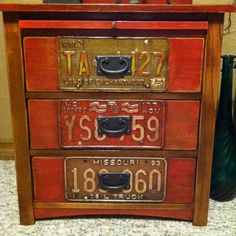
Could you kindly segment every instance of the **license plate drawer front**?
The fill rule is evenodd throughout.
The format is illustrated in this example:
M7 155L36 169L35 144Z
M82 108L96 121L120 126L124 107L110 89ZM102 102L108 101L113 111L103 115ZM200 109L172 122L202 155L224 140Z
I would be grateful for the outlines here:
M55 100L44 100L30 99L28 102L31 149L56 149L69 148L84 149L82 148L99 149L142 149L146 148L172 150L196 150L197 144L200 102L198 101L190 101L168 100L163 103L162 101L155 101L156 105L164 108L159 114L154 114L153 108L147 113L133 113L127 114L126 111L121 112L105 113L101 114L94 111L82 111L76 104L74 114L70 108L65 114L60 107L65 105L65 101ZM117 117L123 115L133 118L131 125L132 129L131 134L126 133L124 136L104 137L104 135L97 135L98 131L95 132L95 117ZM142 104L142 100L128 100L132 104ZM92 100L83 100L87 105L93 102L100 102L94 99ZM98 109L103 112L103 106ZM165 118L163 122L161 112ZM145 103L153 101L145 100ZM159 120L159 128L158 125L157 119ZM110 100L118 102L119 100ZM105 101L104 105L109 101ZM147 125L150 125L149 130Z
M147 147L160 148L163 146L165 111L165 102L161 101L124 101L119 100L103 101L93 101L71 100L59 102L59 128L61 147L69 147L137 147L143 148ZM126 127L126 132L118 132ZM112 135L112 132L119 134L117 135ZM111 122L116 119L117 121ZM121 122L120 127L119 122Z
M116 158L118 159L110 158L77 158L67 158L65 161L65 167L64 171L65 175L65 195L67 200L72 201L100 201L125 202L123 201L132 202L160 202L164 201L166 190L167 163L165 159L157 158ZM115 189L111 180L109 183L109 175L114 177L114 172L118 176L124 174L129 175L129 179L128 187L123 185L123 188ZM103 189L99 180L102 173L107 178L107 187ZM122 179L120 181L122 184Z
M124 38L82 38L81 39L73 37L68 38L52 37L26 37L24 40L24 52L26 80L26 87L28 91L56 91L60 90L81 92L88 91L115 91L151 92L197 92L201 91L202 72L204 44L204 38L179 37L177 38L141 38L133 37L124 39ZM113 56L111 55L131 57L131 75L126 75L120 79L101 76L97 76L97 56Z
M89 199L95 201L96 194L94 194L97 190L99 193L100 201L110 200L108 201L125 200L124 197L131 199L126 199L127 202L139 196L153 201L160 201L164 198L163 203L193 203L196 162L196 158L178 158L138 157L111 157L113 153L110 153L110 157L97 157L95 154L93 158L86 156L69 158L59 157L32 157L32 167L34 191L34 197L37 202L58 202L79 201L79 193L84 193L83 198L82 202L86 196L94 199ZM100 192L97 188L98 178L97 171L106 169L113 173L112 169L116 171L128 169L134 173L130 179L132 179L132 187L134 196L120 192L108 193L111 194L122 194L119 199L116 195L109 199L104 199L107 193ZM94 170L96 181L95 186L96 190L92 193L85 193L84 190L84 185L86 189L90 191L94 186L91 169L85 175L85 177L88 177L87 182L84 181L84 175L81 171L87 170L87 167ZM161 188L155 194L149 191L149 185L157 185L158 175L162 177L160 184ZM76 172L73 168L77 168L77 173L83 179L78 179L76 190L81 192L72 193L74 182L73 176ZM145 187L147 191L138 195L135 189L142 192ZM150 184L149 177L153 178ZM69 181L69 185L64 181ZM78 157L81 161L77 162ZM87 159L87 163L83 162ZM163 170L165 166L167 170ZM166 175L166 183L165 180L165 173ZM130 190L126 189L127 193ZM66 164L65 164L68 160L70 161ZM144 181L146 186L143 185Z

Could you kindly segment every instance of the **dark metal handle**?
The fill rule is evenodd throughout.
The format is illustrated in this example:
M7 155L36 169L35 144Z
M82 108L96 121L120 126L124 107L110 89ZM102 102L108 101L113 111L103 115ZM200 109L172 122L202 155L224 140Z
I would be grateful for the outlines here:
M96 57L97 65L97 75L100 76L104 76L117 77L123 77L126 75L131 75L131 60L132 62L131 56L116 56L112 55L114 56L98 56Z
M122 119L121 118L119 122L121 127L124 127L122 128L117 130L111 129L109 129L105 128L110 126L110 122L109 119L104 119L106 120L102 120L101 129L103 134L114 135L120 135L124 134L127 129L128 124Z
M100 188L104 190L110 190L115 191L125 189L129 189L130 187L130 174L128 173L100 173L98 174L99 178L99 188Z
M113 75L118 74L122 74L127 70L129 65L127 60L124 58L120 58L120 64L125 64L124 68L123 68L119 70L110 70L105 68L105 64L106 66L109 62L109 58L107 57L103 59L102 59L100 63L100 67L101 69L104 73Z
M125 134L130 134L131 130L131 122L132 118L130 117L97 117L98 125L98 134L101 135L106 134L104 135L111 136L121 136Z

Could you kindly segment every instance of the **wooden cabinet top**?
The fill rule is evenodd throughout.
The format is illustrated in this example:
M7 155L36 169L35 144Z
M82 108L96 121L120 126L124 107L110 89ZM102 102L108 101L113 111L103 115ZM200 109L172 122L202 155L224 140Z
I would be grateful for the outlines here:
M217 13L232 12L236 12L236 4L228 5L197 5L185 4L181 5L153 4L139 4L135 5L127 4L0 4L0 11L19 12L135 12L172 13Z

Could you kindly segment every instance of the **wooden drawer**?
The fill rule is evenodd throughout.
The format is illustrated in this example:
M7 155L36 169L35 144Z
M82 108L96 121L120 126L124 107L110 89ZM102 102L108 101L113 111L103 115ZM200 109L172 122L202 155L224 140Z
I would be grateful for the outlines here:
M193 202L196 164L196 158L176 158L134 157L130 158L126 157L74 157L74 159L81 158L89 164L89 171L109 169L115 168L118 172L124 170L127 172L129 168L133 178L129 178L130 184L131 194L126 190L106 191L101 189L98 185L98 181L99 177L97 172L91 175L87 170L81 173L82 177L79 177L79 169L74 176L75 167L70 165L66 167L65 162L69 158L57 157L34 157L32 160L33 182L34 188L34 198L36 202L49 203L64 202L77 203L81 202L86 203L106 202L110 204L117 202L121 203L123 202L136 204L147 203L155 203L154 199L149 199L149 191L156 192L152 194L159 195L159 191L163 191L162 195L159 199L159 203L156 202L158 208L158 203L167 204L190 204ZM65 180L66 176L73 173L73 178L77 178L77 174L80 179L70 179L73 186L78 191L74 194L73 199L68 199L68 192L72 186L68 186L68 180ZM159 160L165 161L166 165L166 170L158 175L153 175L153 169L159 169L158 165L154 166ZM159 189L152 190L152 186L156 186L159 180L162 185ZM147 166L141 165L142 160L147 160ZM149 167L148 163L155 162ZM140 164L137 168L134 165ZM150 176L154 177L154 179L150 179ZM137 174L138 171L143 173ZM136 171L131 170L136 168Z
M29 100L28 105L31 149L50 149L73 148L99 148L106 149L113 148L117 149L124 148L128 149L132 148L141 149L145 148L175 150L197 150L197 145L199 114L199 107L200 103L197 101L183 101L169 100L165 101L151 100L93 100L75 100ZM123 135L100 135L99 132L104 128L99 128L98 120L108 118L109 120L117 117L130 119L129 131ZM123 124L115 130L123 129ZM112 128L107 127L108 130Z
M142 39L133 37L129 39L107 38L81 38L75 37L62 39L64 37L24 37L24 51L26 82L27 91L54 91L58 90L83 92L84 91L116 91L157 92L201 92L203 58L204 44L204 38L175 38L171 37L161 38L144 38ZM132 62L130 66L131 74L123 77L122 76L115 78L104 76L97 76L98 64L96 61L96 56L103 55L117 55L117 53L121 55L130 55ZM117 22L118 26L123 27L122 22ZM112 22L104 22L105 27ZM58 22L50 22L54 24L58 24ZM80 24L86 24L85 21ZM132 43L128 42L132 39Z

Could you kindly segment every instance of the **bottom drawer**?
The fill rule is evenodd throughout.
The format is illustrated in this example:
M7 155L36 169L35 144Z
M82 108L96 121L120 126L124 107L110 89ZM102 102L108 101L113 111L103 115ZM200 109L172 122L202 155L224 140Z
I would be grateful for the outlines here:
M174 203L193 203L194 188L195 170L196 160L193 158L152 158L147 157L131 158L119 158L95 157L91 158L85 157L59 158L39 157L34 157L32 161L33 169L34 195L35 200L41 202L135 202L139 202L146 203L151 202Z
M164 158L142 157L133 158L129 157L118 157L114 158L104 157L71 157L67 158L59 157L34 157L32 160L34 195L34 213L36 219L52 218L67 216L96 215L131 215L154 216L171 218L188 220L192 220L193 212L193 202L196 162L196 158Z

